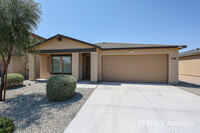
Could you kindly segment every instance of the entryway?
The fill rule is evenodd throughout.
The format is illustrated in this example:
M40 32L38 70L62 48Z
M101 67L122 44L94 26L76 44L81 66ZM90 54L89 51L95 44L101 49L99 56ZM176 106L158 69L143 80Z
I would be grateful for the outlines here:
M83 58L82 57L83 61L83 68L82 66L83 70L83 71L82 75L83 73L82 77L84 77L81 79L86 80L90 80L90 72L91 68L90 70L91 66L90 53L84 53L82 54Z

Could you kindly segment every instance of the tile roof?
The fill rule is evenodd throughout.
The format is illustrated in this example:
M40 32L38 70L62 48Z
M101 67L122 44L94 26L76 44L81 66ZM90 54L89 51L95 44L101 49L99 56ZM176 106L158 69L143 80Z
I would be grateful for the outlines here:
M102 43L97 43L93 44L96 45L102 47L100 48L104 50L115 49L132 49L130 48L136 49L151 48L181 48L179 49L184 48L188 47L185 45L170 45L154 44L147 44L131 43L116 43L104 42Z

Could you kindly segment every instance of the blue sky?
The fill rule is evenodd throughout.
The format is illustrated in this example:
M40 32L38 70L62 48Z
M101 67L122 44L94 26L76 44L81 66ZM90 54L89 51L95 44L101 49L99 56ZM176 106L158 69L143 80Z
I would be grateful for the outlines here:
M59 33L68 36L91 43L106 42L117 42L134 43L161 44L184 45L188 45L187 49L181 50L183 51L195 48L200 47L200 0L35 0L41 3L43 13L42 20L35 33L44 37L48 38Z

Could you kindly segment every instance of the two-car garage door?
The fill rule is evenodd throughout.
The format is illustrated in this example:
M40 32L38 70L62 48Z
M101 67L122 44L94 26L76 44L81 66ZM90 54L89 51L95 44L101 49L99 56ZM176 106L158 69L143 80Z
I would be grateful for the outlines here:
M103 81L107 81L136 82L144 82L163 83L167 83L168 79L168 60L167 55L142 55L124 56L112 55L114 56L108 55L104 55L106 56L102 56L102 79Z

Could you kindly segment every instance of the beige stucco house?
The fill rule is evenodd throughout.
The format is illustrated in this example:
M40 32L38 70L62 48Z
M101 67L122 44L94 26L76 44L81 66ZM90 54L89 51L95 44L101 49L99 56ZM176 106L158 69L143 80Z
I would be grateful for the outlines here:
M193 49L179 54L179 74L182 75L189 76L200 77L200 48L195 48L197 49Z
M8 73L18 73L23 75L24 76L28 75L29 71L29 62L28 64L29 60L27 59L29 59L26 55L26 53L23 53L25 54L21 57L14 56L16 55L14 54L13 54L10 62L8 66ZM39 77L40 73L40 56L36 56L36 65L37 69L36 72L36 76ZM46 39L33 33L31 33L31 37L34 38L34 39L36 42L40 42ZM0 70L2 69L4 65L2 61L0 61Z
M54 75L63 73L72 75L78 80L88 79L92 82L103 81L109 81L132 82L142 82L165 83L178 83L178 50L187 46L171 45L147 44L121 43L102 43L92 44L72 38L62 35L58 34L35 45L28 50L33 54L29 54L29 76L30 80L36 80L36 73L37 69L36 64L36 56L40 56L40 79L47 79Z

